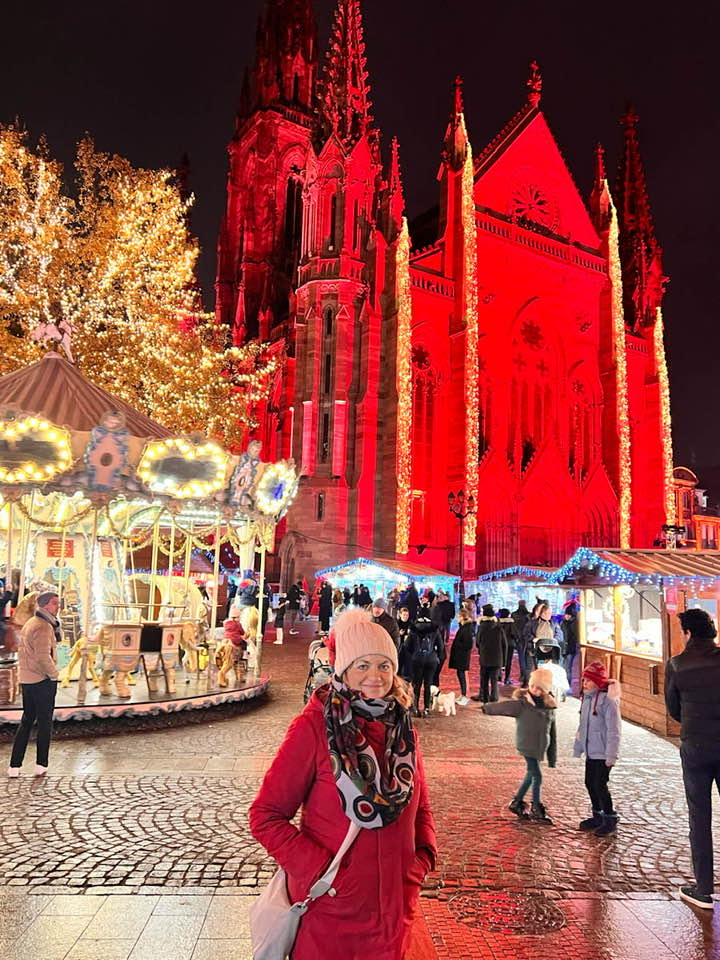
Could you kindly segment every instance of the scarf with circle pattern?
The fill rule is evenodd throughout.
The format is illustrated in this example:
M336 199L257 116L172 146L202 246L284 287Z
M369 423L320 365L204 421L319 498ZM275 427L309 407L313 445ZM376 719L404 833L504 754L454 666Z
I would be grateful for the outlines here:
M328 738L331 764L344 813L352 821L364 829L376 829L394 822L411 799L414 784L415 762L415 739L408 710L393 698L365 699L356 691L352 691L336 677L332 677L324 707L325 726ZM382 721L385 726L385 751L379 762L372 747L357 724L358 717L370 721Z

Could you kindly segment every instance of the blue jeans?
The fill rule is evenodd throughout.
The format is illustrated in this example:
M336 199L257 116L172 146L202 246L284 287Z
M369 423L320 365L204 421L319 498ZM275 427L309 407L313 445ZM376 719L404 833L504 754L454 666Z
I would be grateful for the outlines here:
M569 689L572 689L573 685L573 673L574 663L578 655L577 650L575 653L567 654L565 656L563 665L567 673Z
M527 771L525 777L517 791L515 799L519 800L523 800L528 790L532 786L532 802L538 805L541 801L541 794L542 774L539 761L531 757L525 757L527 767Z

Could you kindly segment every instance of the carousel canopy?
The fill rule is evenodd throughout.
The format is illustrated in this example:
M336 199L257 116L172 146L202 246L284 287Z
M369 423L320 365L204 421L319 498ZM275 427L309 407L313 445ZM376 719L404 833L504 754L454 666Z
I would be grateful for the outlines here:
M42 417L56 424L78 431L89 432L99 423L103 415L112 410L122 412L129 434L139 438L168 438L171 434L167 429L133 408L130 404L114 396L85 378L78 368L56 353L51 351L35 363L0 378L0 414L11 408Z
M408 581L433 582L443 580L458 581L459 577L447 572L438 571L432 568L412 562L403 560L390 560L371 558L358 558L336 566L317 571L315 575L317 579L330 578L340 578L360 582L364 579L378 579L378 574L385 579L398 579L403 582Z

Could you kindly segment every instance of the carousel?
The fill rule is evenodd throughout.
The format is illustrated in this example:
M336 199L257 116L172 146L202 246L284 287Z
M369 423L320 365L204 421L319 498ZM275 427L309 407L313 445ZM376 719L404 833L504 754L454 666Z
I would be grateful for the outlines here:
M261 607L244 609L240 623L222 627L220 551L227 543L238 556L241 569L254 569L256 552L260 555L259 604L263 603L265 553L274 546L275 528L294 498L298 482L293 461L264 463L256 440L238 457L202 435L178 436L95 385L61 355L51 350L38 362L0 379L0 546L7 604L0 642L0 722L19 723L21 711L14 646L21 626L33 613L36 594L52 588L59 594L64 642L58 647L60 674L55 716L57 720L116 717L202 708L261 696L270 682L262 672ZM201 589L193 574L197 558L210 552L215 562Z

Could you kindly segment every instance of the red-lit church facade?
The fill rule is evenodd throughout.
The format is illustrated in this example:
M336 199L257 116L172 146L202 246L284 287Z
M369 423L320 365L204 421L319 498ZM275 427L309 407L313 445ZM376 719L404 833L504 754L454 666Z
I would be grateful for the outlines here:
M398 145L384 163L371 113L359 0L338 0L328 51L321 61L311 0L273 0L260 18L255 66L247 71L230 156L227 207L218 246L217 313L239 341L255 337L276 342L288 357L257 430L267 460L293 455L303 478L280 545L285 580L359 556L402 557L451 571L459 568L459 524L446 508L449 491L473 494L478 512L463 524L465 572L563 562L578 545L650 547L673 514L669 397L661 308L665 280L639 153L636 117L630 110L623 119L624 143L616 185L610 190L601 148L596 149L594 186L587 205L579 193L541 109L541 76L533 64L524 106L487 146L475 152L468 136L459 82L456 87L439 166L439 204L406 227Z

